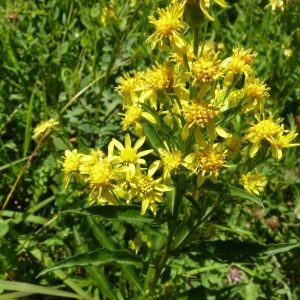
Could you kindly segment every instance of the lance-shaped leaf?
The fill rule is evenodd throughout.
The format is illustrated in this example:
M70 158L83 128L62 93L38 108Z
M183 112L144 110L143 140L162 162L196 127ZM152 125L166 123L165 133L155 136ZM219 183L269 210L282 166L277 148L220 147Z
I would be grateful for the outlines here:
M36 276L38 277L45 274L51 271L68 267L87 266L97 266L109 264L128 265L141 266L142 262L140 257L132 253L125 250L115 250L113 251L106 249L101 248L89 253L79 254L66 259L52 266L45 269Z
M24 282L10 281L0 280L0 289L3 290L13 291L16 293L13 293L1 294L0 298L3 299L15 299L20 297L27 296L34 294L46 295L50 295L53 297L65 297L71 299L71 298L92 300L93 298L92 297L80 295L73 293L65 291L50 287L46 287L39 285L26 283Z
M176 296L176 300L188 300L192 299L203 300L209 299L213 300L224 299L230 299L239 291L245 288L247 284L236 284L231 286L223 288L218 290L212 289L207 288L201 285L200 286L196 288L192 288Z
M197 245L192 245L184 251L189 254L190 258L196 261L202 261L205 259L212 259L219 262L226 262L230 263L248 260L250 258L255 258L273 255L289 251L295 248L300 247L300 243L291 243L275 244L263 245L256 243L244 242L236 240L230 240L226 241L222 241L204 242Z
M91 206L86 208L82 208L67 210L62 213L69 213L80 214L88 216L92 216L101 217L108 219L113 219L126 222L127 223L139 225L144 224L149 224L155 222L154 218L148 210L144 215L141 215L141 207L136 205L129 205L111 206L113 205L103 206L99 205L97 206Z
M253 195L242 189L236 187L229 184L217 183L215 184L209 181L206 181L201 187L206 190L215 191L213 192L221 193L232 196L232 197L236 197L248 200L262 207L263 207L263 203L262 202L259 198L254 195Z
M165 147L163 143L163 141L161 137L155 128L155 127L147 123L143 123L142 125L143 131L147 139L147 143L148 141L150 145L157 153L159 156L159 151L158 153L157 149L162 148L164 149Z

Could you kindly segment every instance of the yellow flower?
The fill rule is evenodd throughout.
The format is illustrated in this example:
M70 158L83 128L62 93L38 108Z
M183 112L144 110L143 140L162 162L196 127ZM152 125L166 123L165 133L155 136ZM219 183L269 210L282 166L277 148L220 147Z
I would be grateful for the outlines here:
M114 1L111 0L108 6L103 8L101 14L100 22L103 28L107 27L107 24L117 19L116 13L116 9Z
M213 56L208 54L207 54L201 57L199 57L192 63L191 70L193 78L193 82L191 83L195 86L198 86L204 83L211 83L215 81L219 78L222 74L220 63L221 62L217 59L218 53Z
M200 128L206 128L209 135L213 137L214 133L214 127L215 127L213 119L218 113L217 108L213 107L210 103L202 101L195 101L183 104L183 112L184 118L186 122L182 130L182 136L183 140L187 139L189 135L189 130L192 126L196 126L195 138L199 146L202 146L202 136Z
M174 149L170 149L166 142L164 142L166 149L160 148L158 151L160 155L162 163L163 163L163 179L166 183L171 177L171 172L176 172L176 171L183 162L183 155L181 151L179 150Z
M189 127L189 128L193 126L205 127L206 124L215 117L218 113L217 109L207 102L201 101L193 101L188 104L184 104L183 106L183 110L184 118L187 123Z
M169 64L165 62L163 65L157 64L151 68L153 69L148 69L143 75L143 92L141 96L143 98L150 97L150 103L152 107L157 108L157 91L168 92L173 86L173 71Z
M271 146L272 157L278 157L276 158L281 159L282 157L282 149L285 148L291 147L300 146L300 144L298 143L293 144L289 143L298 135L294 130L290 132L285 136L283 136L283 132L280 132L276 138L276 140Z
M33 134L32 139L37 140L43 135L46 131L51 129L52 130L55 126L59 124L59 122L54 120L53 118L49 119L50 120L40 122L35 128L34 131L34 136Z
M113 191L114 187L113 184L118 170L116 167L115 170L110 162L109 162L107 157L99 156L97 161L93 155L89 155L88 157L83 157L82 160L83 162L79 169L81 175L87 175L86 181L89 183L90 188L90 192L89 199L91 205L95 202L100 204L104 204L108 202L115 205L118 205L118 201L116 199L113 195Z
M210 15L209 14L207 10L207 6L209 6L209 5L211 1L212 0L200 0L200 7L204 14L205 14L207 18L213 21L214 21L213 17ZM214 2L221 6L222 7L226 7L227 5L227 3L223 0L213 0L213 2Z
M231 85L239 75L245 74L246 77L253 75L252 65L255 57L257 56L257 52L251 53L251 49L245 50L238 48L234 48L233 50L233 54L232 56L225 59L221 64L227 70L227 74L225 76L224 80L224 84L227 86Z
M65 156L62 157L63 161L61 162L62 164L63 171L65 174L63 181L63 184L65 188L68 186L70 179L71 174L77 173L79 170L81 164L81 160L82 154L77 153L77 149L71 150L73 151L67 150L65 152Z
M137 98L136 91L140 90L142 85L143 85L143 79L141 78L142 72L137 72L139 73L135 73L132 77L127 73L121 78L119 80L119 84L116 88L116 89L119 93L119 94L123 96L124 104L128 105L132 105L132 98L136 99Z
M272 11L279 10L284 11L284 1L282 0L269 0L269 4L265 6L267 7L264 8L271 7Z
M218 144L213 145L208 145L205 149L192 153L188 155L184 158L185 167L198 175L197 180L197 186L201 186L205 180L206 173L209 173L210 178L212 182L217 183L217 178L219 171L225 164L226 151L222 152L217 150Z
M143 111L141 107L137 104L132 104L134 105L130 106L125 105L125 110L128 110L124 113L118 113L122 116L124 116L122 123L123 124L122 129L123 131L128 129L130 126L134 126L134 128L139 136L143 135L142 134L142 128L140 124L140 122L144 119L153 124L157 124L155 119L150 113L146 112Z
M139 166L137 166L135 176L130 180L131 187L132 197L136 197L135 202L142 202L142 207L141 214L143 215L149 207L154 214L155 215L157 211L157 207L156 203L164 201L162 196L164 192L172 191L172 188L166 185L160 183L163 178L154 179L153 176L159 167L160 163L161 162L157 161L150 166L148 170L147 175L143 174Z
M250 110L254 109L259 104L259 100L269 96L269 95L268 91L271 89L261 82L256 78L251 78L251 80L247 80L244 87L245 102L244 103L243 111L247 112Z
M146 162L142 157L147 155L153 152L153 150L147 150L139 152L138 151L139 147L140 149L144 143L146 139L146 137L144 136L138 139L133 147L131 145L131 139L129 134L125 134L125 146L123 146L120 142L115 139L112 139L112 142L109 144L108 148L109 156L111 156L110 162L113 163L122 163L129 166L131 172L133 176L135 172L135 166L138 164L146 164ZM114 147L115 147L120 151L120 155L118 156L113 156Z
M289 57L291 57L293 54L293 50L290 48L284 48L283 46L283 52L284 56Z
M81 160L81 164L80 168L82 172L87 166L88 168L93 165L94 165L98 162L102 160L105 156L104 152L103 152L100 150L96 150L92 149L88 155L82 155Z
M196 26L195 27L199 26L198 23L200 24L202 18L204 14L209 20L214 21L214 18L209 14L208 9L210 6L210 4L214 2L223 7L227 7L227 3L223 0L186 0L186 9L185 14L188 20L188 24L192 27ZM198 14L200 13L203 12L202 16Z
M172 4L165 9L158 9L159 18L155 19L153 15L149 17L150 22L155 26L155 33L148 37L147 40L148 43L151 43L152 50L156 45L158 43L160 50L163 51L168 50L168 46L164 43L164 39L168 39L173 49L177 52L181 52L181 49L186 46L186 44L183 38L178 31L186 27L182 20L185 2L181 3L182 4L176 3Z
M235 107L240 104L240 103L244 98L244 90L242 89L238 89L240 90L232 90L226 99L228 103L229 107Z
M130 249L136 253L137 255L139 251L142 246L143 242L139 236L137 236L133 239L135 240L129 240L128 244Z
M129 248L137 254L140 250L140 249L144 243L145 244L148 246L149 249L151 246L151 241L144 233L140 232L139 232L137 236L133 239L135 240L129 240Z
M247 191L252 194L257 194L258 196L260 191L261 193L264 189L266 185L266 177L260 173L248 172L247 174L243 175L242 176L241 180L242 184Z
M247 133L244 138L244 140L248 140L253 143L253 144L250 151L250 157L254 157L257 152L261 146L261 142L264 140L268 141L271 145L276 146L276 137L286 131L284 128L283 124L279 126L280 120L281 119L277 119L274 123L273 118L271 114L267 120L264 120L266 119L260 120L257 116L256 118L258 122L259 123L255 124L251 121L251 127L245 131Z

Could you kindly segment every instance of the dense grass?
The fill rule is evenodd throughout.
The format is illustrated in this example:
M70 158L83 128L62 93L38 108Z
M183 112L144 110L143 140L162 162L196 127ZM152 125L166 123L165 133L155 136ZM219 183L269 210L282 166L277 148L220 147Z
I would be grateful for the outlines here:
M66 149L76 148L84 152L92 148L106 149L112 137L122 139L119 113L123 109L119 94L114 90L120 76L127 72L144 70L165 55L155 49L151 51L145 40L154 30L148 22L148 16L156 13L156 8L165 6L165 1L132 1L120 0L111 5L113 15L104 22L102 9L110 6L104 1L69 0L63 1L6 1L0 4L1 68L0 87L0 132L1 164L0 202L2 207L0 225L0 280L0 290L20 292L25 299L41 299L40 296L29 296L30 292L44 294L42 299L53 299L54 292L50 288L57 288L74 293L83 298L104 299L143 299L129 272L115 265L82 267L78 266L48 273L40 277L36 277L43 269L71 256L95 250L101 246L112 249L117 245L121 248L128 248L128 241L135 236L135 227L127 224L73 214L62 214L64 210L88 207L86 185L71 184L66 191L62 184L63 178L59 162ZM266 110L283 119L287 127L299 130L300 68L300 28L298 22L300 15L300 6L297 0L287 1L284 11L267 8L268 1L229 1L229 7L218 11L215 22L209 23L206 38L220 46L222 58L230 55L233 47L251 48L259 53L255 63L256 74L271 88ZM261 196L264 209L249 202L232 202L212 215L198 232L201 239L254 241L263 244L300 242L299 220L300 216L300 170L299 147L287 149L282 160L273 160L263 171L270 176L266 190ZM218 299L222 296L231 299L296 299L300 291L299 248L292 251L248 261L221 264L207 260L191 261L184 253L173 261L176 271L167 269L163 276L170 278L183 298L185 291L194 288L197 293L203 293L207 299ZM38 146L32 137L34 127L41 121L57 117L60 123ZM234 266L241 269L243 280L226 294L226 288L231 287L226 276ZM8 281L36 284L23 290L16 285L9 288ZM157 231L154 244L159 242L161 233ZM218 290L219 295L208 296L210 292ZM41 287L49 287L50 297ZM109 243L106 237L112 237Z

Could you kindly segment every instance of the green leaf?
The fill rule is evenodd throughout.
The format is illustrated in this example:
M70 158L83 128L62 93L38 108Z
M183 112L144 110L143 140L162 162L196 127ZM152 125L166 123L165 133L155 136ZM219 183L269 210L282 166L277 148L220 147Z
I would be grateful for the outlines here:
M142 125L143 131L151 147L155 150L162 148L164 149L165 147L161 138L154 126L151 125L147 123L143 123Z
M202 285L196 288L192 288L178 295L177 295L176 299L179 300L190 300L194 299L201 300L208 300L206 299L213 300L226 299L230 299L239 291L245 288L246 284L237 284L235 285L234 285L217 290L207 288L203 286Z
M93 206L85 208L67 210L61 213L69 213L80 214L88 216L102 217L108 219L113 219L126 222L126 223L139 225L144 224L149 224L155 222L154 218L149 211L142 215L141 214L141 210L140 206L134 205L107 206L103 206L99 205L100 206Z
M274 244L267 245L263 245L256 243L244 242L236 240L230 240L226 241L203 242L198 245L193 245L188 249L185 250L189 255L192 260L198 261L202 261L205 259L212 259L219 262L226 262L230 263L233 262L244 261L250 258L255 258L267 256L285 252L289 251L295 248L300 247L300 243Z
M55 296L60 297L88 299L93 299L90 297L83 297L82 295L78 295L74 293L64 291L54 288L31 284L21 282L0 280L0 289L5 290L16 291L20 292L25 293L28 295L33 294L38 294ZM7 296L12 296L9 294L7 294ZM15 299L13 298L6 298L9 299ZM2 294L0 297L2 300Z
M221 193L232 196L232 197L236 197L248 200L262 207L263 207L263 204L261 200L257 197L256 196L249 193L245 190L236 187L229 184L217 183L215 184L209 181L206 181L202 186L203 189L213 191L219 193Z
M76 255L66 259L52 266L45 269L36 276L38 277L45 274L51 271L68 267L85 266L98 266L108 264L112 264L127 265L141 266L142 262L140 257L126 250L116 250L112 251L107 249L100 248L92 252Z
M165 196L165 202L172 216L174 213L175 200L176 192L176 187L172 186L173 188L173 190L166 193Z
M6 235L9 230L9 220L4 220L0 219L0 237L4 237Z
M89 225L92 230L96 240L100 243L101 246L110 250L115 250L115 247L111 236L103 228L96 223L92 217L88 216L87 219ZM124 275L124 277L130 281L132 286L136 286L140 291L143 295L143 289L140 282L140 278L136 275L135 269L131 266L122 266L122 272Z
M116 300L118 299L113 289L113 287L109 282L107 278L103 267L87 266L86 269L89 275L93 281L98 287L100 291L107 299ZM88 246L83 237L77 230L75 226L73 226L74 239L77 251L75 252L80 253L85 253L89 251Z

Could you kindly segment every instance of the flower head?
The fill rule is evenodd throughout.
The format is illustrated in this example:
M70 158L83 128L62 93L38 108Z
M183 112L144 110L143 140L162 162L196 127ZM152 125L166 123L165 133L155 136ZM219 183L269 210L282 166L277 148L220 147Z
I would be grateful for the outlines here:
M228 86L230 82L231 84L232 78L230 77L234 77L237 75L246 74L244 75L248 76L253 74L252 66L254 59L257 55L257 52L251 53L251 49L245 50L238 48L234 48L233 50L233 54L231 57L227 58L222 62L222 66L225 67L228 72L227 73L224 80L225 83L228 82L227 84Z
M137 104L133 104L132 106L125 106L126 112L124 113L120 113L120 115L124 116L122 122L123 123L122 130L126 130L131 126L133 126L140 137L142 134L142 129L140 123L141 122L143 118L153 124L157 124L155 119L150 113L146 112L144 112L142 108Z
M137 92L138 91L140 90L142 85L143 85L142 72L138 72L131 76L127 73L122 77L119 80L119 84L116 88L116 90L123 98L124 104L130 106L138 99Z
M241 147L241 142L239 137L235 135L231 134L226 138L225 144L227 151L228 149L227 155L228 157L233 159L237 156L240 151Z
M252 78L252 79L247 81L243 89L245 97L244 106L243 110L247 112L248 111L254 108L259 104L261 99L268 97L269 95L268 91L271 89L257 79L256 78Z
M65 174L63 181L63 184L65 188L68 186L70 179L71 174L77 173L81 164L81 160L82 154L77 153L77 149L71 150L73 151L67 150L65 152L65 156L62 157L63 161L61 162L62 164L63 171Z
M241 180L242 184L247 191L252 194L256 194L258 195L260 194L258 193L263 191L265 186L266 186L266 177L260 173L248 172L247 174L243 175L242 174Z
M152 68L147 70L143 75L143 85L142 87L143 91L141 97L150 98L150 103L152 107L157 108L157 91L166 92L172 90L173 84L173 70L167 62L162 65L156 63Z
M43 134L48 130L52 130L55 126L59 124L59 122L54 120L53 118L49 119L50 120L40 122L35 128L34 131L34 135L31 137L35 140L38 140L42 135Z
M109 5L106 7L105 7L102 9L100 21L103 28L107 27L107 24L117 19L116 12L115 2L114 1L110 1Z
M195 138L199 146L202 146L202 139L203 141L202 134L199 128L206 128L207 132L208 132L209 136L214 136L214 130L215 126L213 118L218 114L218 109L213 106L209 103L204 101L193 101L188 103L183 104L183 113L186 123L183 127L182 132L182 136L183 140L187 139L189 135L189 128L196 126L195 134Z
M222 152L217 150L218 144L209 145L204 149L190 154L184 158L185 166L194 173L198 174L197 181L197 186L201 186L205 179L205 174L209 172L210 179L215 183L217 182L217 178L219 171L225 164L226 151Z
M214 55L214 56L207 54L201 57L199 57L192 63L191 70L193 78L194 78L192 84L196 86L197 86L204 83L210 83L214 82L217 78L221 76L222 74L221 68L219 60L217 60L218 53Z
M86 180L90 186L90 193L89 198L91 205L95 202L100 203L104 203L108 202L115 205L119 205L117 201L111 192L113 189L113 182L116 176L117 169L113 169L112 164L108 161L107 157L102 158L92 165L90 160L89 162L80 166L80 174L87 176Z
M148 37L147 42L152 44L151 45L152 50L158 42L159 48L163 51L168 49L168 46L164 43L164 39L168 40L174 48L179 48L185 45L184 39L180 36L179 31L186 27L182 20L183 13L184 9L184 2L180 4L176 3L170 5L165 9L158 9L159 18L155 19L153 15L149 17L150 22L155 26L155 33Z
M171 172L176 172L176 171L183 162L183 155L181 151L180 150L172 149L170 150L168 145L166 144L168 143L164 143L166 147L166 149L162 148L158 149L163 165L163 178L166 183L171 177Z
M242 275L240 270L238 268L234 267L233 266L230 270L230 271L227 275L227 279L230 284L233 283L237 283L243 279L243 275Z
M264 140L268 141L273 147L276 147L277 142L276 140L277 136L280 136L285 132L283 124L279 126L280 120L281 119L277 119L274 123L273 118L271 114L268 119L266 119L260 120L257 116L256 118L258 121L257 125L252 122L251 123L251 127L245 131L246 133L244 140L248 140L253 143L252 147L250 151L250 157L254 157L257 152L261 146L261 142Z
M209 103L208 102L200 101L194 101L187 104L183 105L183 110L184 118L187 123L189 127L196 126L203 127L218 114L218 110Z
M131 139L129 134L125 134L125 146L123 146L120 142L115 139L113 139L111 143L109 145L109 152L112 156L110 160L111 163L121 163L129 166L130 170L134 175L135 171L135 166L138 164L146 164L146 162L142 157L147 155L154 151L152 150L147 150L139 152L138 151L139 147L140 149L144 143L146 139L146 137L144 136L138 139L134 146L132 148L131 143ZM113 152L115 146L120 152L119 156L113 156Z
M278 157L276 158L281 159L282 155L282 149L285 148L291 147L300 146L300 144L298 143L296 143L292 144L291 142L298 134L294 130L285 135L284 137L283 132L281 132L277 135L276 140L271 146L271 150L273 158L274 157Z
M142 209L141 214L144 214L149 207L155 215L156 214L157 208L156 202L163 202L163 198L162 196L164 192L167 192L173 190L168 186L160 183L161 178L155 179L152 177L157 170L159 166L159 161L155 161L149 168L147 174L144 174L141 169L137 167L135 175L131 180L131 186L132 196L136 198L135 202L142 202Z

